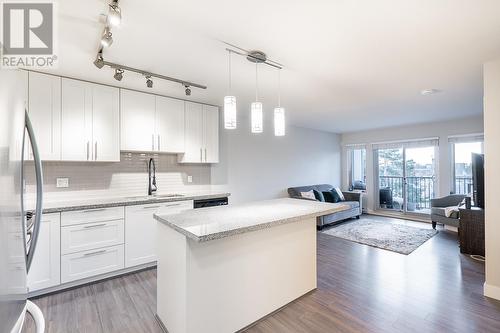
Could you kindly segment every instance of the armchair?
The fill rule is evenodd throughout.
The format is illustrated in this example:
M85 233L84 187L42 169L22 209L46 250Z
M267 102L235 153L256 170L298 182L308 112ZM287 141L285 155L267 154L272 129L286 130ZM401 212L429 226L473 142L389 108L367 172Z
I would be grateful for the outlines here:
M447 196L441 198L431 199L431 214L432 226L435 230L437 223L441 223L452 226L457 227L459 226L459 215L458 211L454 214L449 217L447 217L445 212L445 208L453 206L458 206L466 196L462 194L454 194Z

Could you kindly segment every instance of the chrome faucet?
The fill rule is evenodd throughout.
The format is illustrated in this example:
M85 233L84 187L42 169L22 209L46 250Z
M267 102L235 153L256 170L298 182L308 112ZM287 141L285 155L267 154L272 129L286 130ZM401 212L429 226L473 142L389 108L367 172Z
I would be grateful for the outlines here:
M153 158L149 158L148 169L148 174L149 178L148 185L148 195L152 195L153 193L157 191L156 180L156 168L155 163Z

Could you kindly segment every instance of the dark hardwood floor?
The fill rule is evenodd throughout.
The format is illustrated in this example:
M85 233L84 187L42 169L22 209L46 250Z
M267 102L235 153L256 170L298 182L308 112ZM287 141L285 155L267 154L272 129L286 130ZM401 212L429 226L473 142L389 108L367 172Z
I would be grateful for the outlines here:
M249 333L301 332L305 333L346 332L500 332L500 302L485 298L482 294L484 279L484 264L459 253L456 233L440 229L439 233L408 256L366 246L319 233L318 238L318 289L294 302L248 329ZM152 269L32 300L43 310L47 323L47 333L102 332L161 332L154 319L156 283L156 270ZM32 323L28 320L24 332L33 332Z

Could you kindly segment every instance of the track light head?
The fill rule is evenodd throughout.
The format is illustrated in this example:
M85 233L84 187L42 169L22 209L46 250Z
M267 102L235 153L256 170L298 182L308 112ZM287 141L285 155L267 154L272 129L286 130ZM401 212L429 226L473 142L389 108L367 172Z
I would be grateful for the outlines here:
M153 81L151 80L151 76L149 75L147 76L146 77L146 84L148 88L152 88L153 86Z
M121 10L119 6L118 7L118 2L119 1L115 0L109 5L109 11L107 17L108 24L112 26L116 27L120 25L122 16L121 15Z
M103 53L98 53L98 54L94 62L94 64L96 67L100 69L103 68L104 64L104 60L102 54Z
M186 96L190 96L191 94L191 90L189 86L187 85L185 85L185 94Z
M101 45L105 47L109 47L112 45L113 41L112 34L108 26L104 30L101 40Z
M118 68L114 70L116 71L115 72L114 77L117 81L121 81L123 77L124 70Z

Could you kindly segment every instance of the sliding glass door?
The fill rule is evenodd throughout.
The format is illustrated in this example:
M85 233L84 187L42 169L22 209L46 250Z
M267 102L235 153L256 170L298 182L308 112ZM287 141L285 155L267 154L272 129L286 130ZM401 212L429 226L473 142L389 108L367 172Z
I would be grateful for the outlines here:
M430 200L435 197L436 189L436 179L435 175L437 170L436 157L437 144L432 141L426 141L421 143L397 144L386 145L375 149L374 153L375 159L375 165L378 175L377 179L378 183L378 208L384 210L388 210L406 213L411 213L430 214Z

